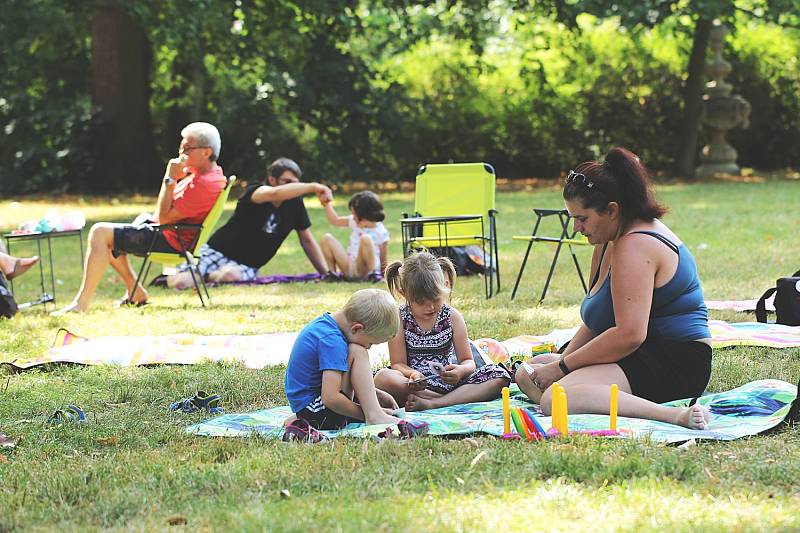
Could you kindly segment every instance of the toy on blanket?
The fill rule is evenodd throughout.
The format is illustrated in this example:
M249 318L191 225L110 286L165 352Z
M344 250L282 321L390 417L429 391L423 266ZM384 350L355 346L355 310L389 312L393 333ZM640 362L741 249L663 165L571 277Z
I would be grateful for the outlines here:
M510 424L510 392L508 387L503 387L502 392L503 423L503 433L501 438L505 440L518 440L520 436L517 434L511 433Z
M493 363L498 364L512 365L517 362L521 362L529 358L539 354L555 352L556 348L555 343L547 341L535 344L531 346L529 351L521 351L518 349L510 349L503 343L491 338L482 338L475 341L478 347L486 358L490 359Z
M610 428L607 430L569 431L568 422L568 406L566 393L563 387L557 383L553 383L552 388L552 426L548 434L550 437L557 436L582 435L597 436L619 436L630 432L628 430L616 428L618 405L618 388L617 384L611 384L610 403Z

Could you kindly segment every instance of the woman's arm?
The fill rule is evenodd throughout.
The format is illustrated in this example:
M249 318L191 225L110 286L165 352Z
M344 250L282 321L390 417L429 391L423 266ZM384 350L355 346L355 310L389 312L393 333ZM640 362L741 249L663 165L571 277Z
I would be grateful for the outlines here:
M618 241L613 251L613 278L611 288L615 319L615 325L576 348L568 347L562 360L570 371L590 365L616 362L630 354L644 342L647 334L655 277L659 262L659 256L655 249L642 239L623 238ZM536 375L543 390L565 375L556 360L536 370Z
M585 324L581 324L578 330L574 336L569 342L561 357L563 357L577 350L585 345L593 339L595 335Z

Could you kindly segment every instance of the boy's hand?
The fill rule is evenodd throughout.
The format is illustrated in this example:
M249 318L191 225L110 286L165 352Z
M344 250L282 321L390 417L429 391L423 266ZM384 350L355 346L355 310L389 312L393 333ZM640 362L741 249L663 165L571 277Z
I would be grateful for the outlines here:
M463 379L464 367L460 366L461 365L448 364L444 369L439 375L442 381L450 385L455 385Z
M408 385L409 389L413 392L418 392L426 389L427 387L426 382L412 383L413 381L421 379L425 377L423 374L415 370L409 377L409 381Z

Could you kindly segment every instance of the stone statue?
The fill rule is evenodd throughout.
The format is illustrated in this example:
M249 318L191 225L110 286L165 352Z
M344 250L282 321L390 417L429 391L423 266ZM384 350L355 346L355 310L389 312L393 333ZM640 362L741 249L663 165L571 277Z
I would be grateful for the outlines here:
M709 36L713 57L706 65L706 72L712 80L707 83L702 116L702 121L710 130L710 143L702 149L700 157L701 164L696 171L698 177L703 178L718 174L739 175L740 169L736 162L737 152L727 141L725 137L727 131L738 126L748 128L751 107L748 101L738 95L731 95L732 86L723 80L731 72L731 65L723 59L722 52L725 37L728 33L726 26L715 20Z

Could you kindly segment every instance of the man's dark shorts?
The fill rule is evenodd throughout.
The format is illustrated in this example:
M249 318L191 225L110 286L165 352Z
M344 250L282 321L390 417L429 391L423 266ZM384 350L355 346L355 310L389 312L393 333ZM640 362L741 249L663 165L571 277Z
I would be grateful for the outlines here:
M119 224L114 227L114 243L112 254L115 258L125 254L130 254L138 256L145 256L149 249L153 252L180 253L174 249L166 240L162 232L157 232L151 225L145 224L138 225L124 224ZM150 247L152 241L153 244L152 249Z

